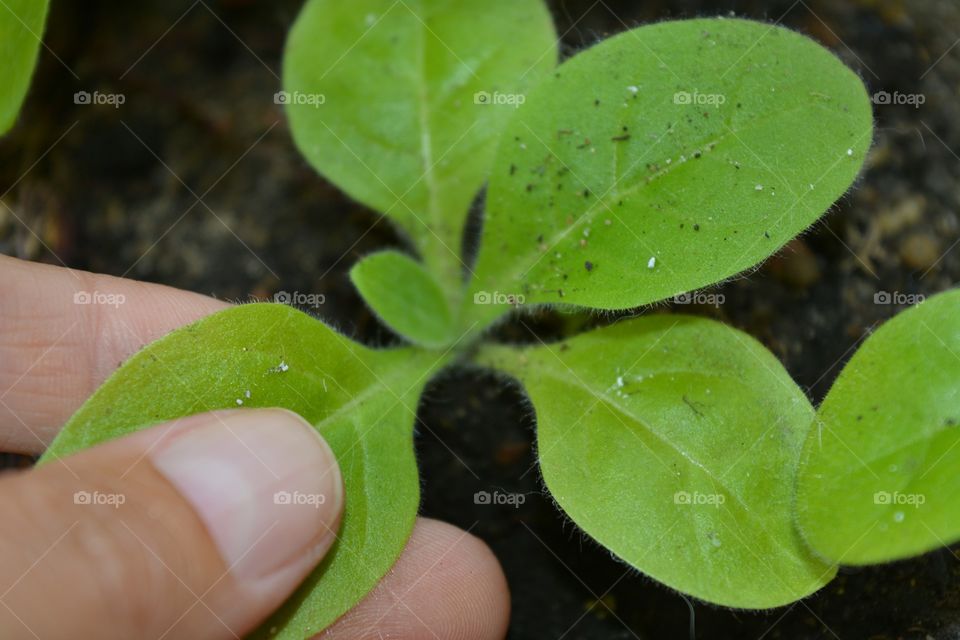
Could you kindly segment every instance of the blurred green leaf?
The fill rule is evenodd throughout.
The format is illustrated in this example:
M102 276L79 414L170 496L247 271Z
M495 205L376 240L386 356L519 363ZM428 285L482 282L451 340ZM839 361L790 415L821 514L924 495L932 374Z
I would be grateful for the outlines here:
M0 135L6 133L14 124L29 87L41 44L48 5L47 0L6 0L0 4L0 59L4 60L0 68Z
M389 216L409 235L421 256L453 298L462 290L461 238L468 208L488 175L499 134L515 103L556 64L556 39L550 14L541 0L489 0L485 2L461 2L450 0L308 0L289 37L284 60L284 87L292 133L299 150L317 170L357 200Z

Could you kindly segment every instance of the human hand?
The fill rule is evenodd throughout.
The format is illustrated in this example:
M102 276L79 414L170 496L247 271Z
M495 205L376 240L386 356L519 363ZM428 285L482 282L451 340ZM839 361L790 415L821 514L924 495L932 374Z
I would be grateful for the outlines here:
M0 480L0 638L237 638L254 629L285 600L332 546L341 515L344 492L334 455L313 428L296 415L278 408L206 413L153 427L29 471L5 473ZM182 325L227 306L223 302L168 288L0 257L0 451L39 454L73 412L120 363L145 344ZM445 640L499 639L505 636L510 598L500 565L483 542L448 524L421 518L398 564L360 604L321 635L325 638L437 638ZM77 291L107 291L124 297L124 305L74 305ZM311 504L274 504L273 495L280 490L324 497Z

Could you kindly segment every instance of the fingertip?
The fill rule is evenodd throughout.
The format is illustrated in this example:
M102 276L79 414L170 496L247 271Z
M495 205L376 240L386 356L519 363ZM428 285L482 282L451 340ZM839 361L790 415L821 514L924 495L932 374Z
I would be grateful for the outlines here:
M413 553L422 555L432 563L422 574L423 593L415 593L424 597L416 602L426 608L432 608L436 616L447 622L453 621L455 625L448 637L458 640L501 640L506 636L511 607L509 587L500 563L490 547L482 539L451 524L431 519L422 519L414 533L421 532L421 537L414 539Z
M506 579L499 562L487 544L475 536L452 525L435 520L420 518L407 546L394 568L360 604L319 637L327 640L354 639L363 640L387 637L411 640L442 638L449 640L502 640L507 633L510 611L510 595Z
M41 452L68 418L119 365L145 345L173 330L228 307L227 303L213 298L165 286L30 262L0 255L0 378L0 388L6 389L0 408L0 443L5 451L33 454Z

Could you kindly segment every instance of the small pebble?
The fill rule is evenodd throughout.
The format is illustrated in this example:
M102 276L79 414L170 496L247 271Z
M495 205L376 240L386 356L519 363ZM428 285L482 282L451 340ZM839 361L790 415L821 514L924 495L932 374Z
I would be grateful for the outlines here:
M915 270L928 270L936 264L942 254L941 247L937 238L928 233L920 232L909 235L901 244L899 253L901 260L906 267Z
M769 261L767 268L778 280L798 290L805 290L813 286L821 279L822 273L816 256L802 239L798 238L790 242L781 253Z

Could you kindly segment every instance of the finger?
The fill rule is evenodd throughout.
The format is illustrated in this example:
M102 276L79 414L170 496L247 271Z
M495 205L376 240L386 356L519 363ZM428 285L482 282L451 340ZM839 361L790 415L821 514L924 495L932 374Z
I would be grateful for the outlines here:
M203 296L166 287L23 261L0 255L0 451L35 453L43 450L66 420L120 363L146 344L174 329L225 307L225 303Z
M343 494L339 470L331 451L311 426L290 411L274 409L230 411L199 415L147 430L0 480L0 504L5 505L0 534L0 637L53 640L91 637L122 640L133 638L236 638L248 633L281 604L329 549L339 523Z
M406 548L394 568L360 604L319 637L325 640L380 640L385 637L400 640L502 640L506 635L510 609L510 597L505 577L495 556L481 540L451 525L434 520L420 519Z

